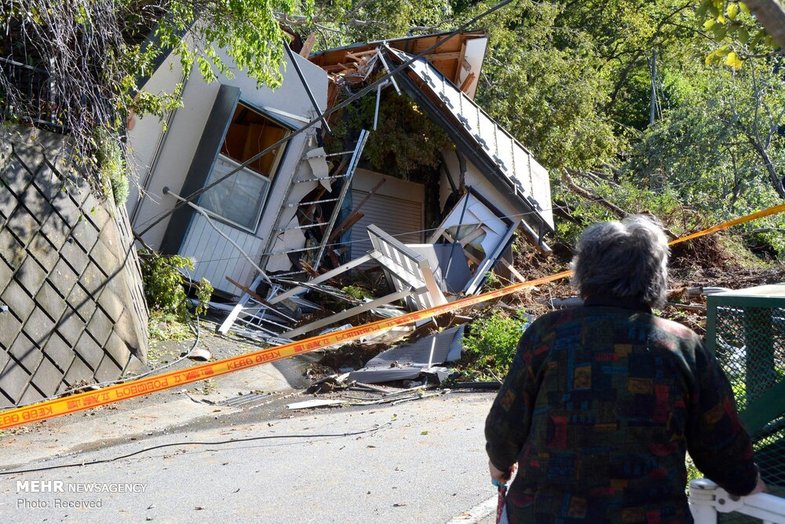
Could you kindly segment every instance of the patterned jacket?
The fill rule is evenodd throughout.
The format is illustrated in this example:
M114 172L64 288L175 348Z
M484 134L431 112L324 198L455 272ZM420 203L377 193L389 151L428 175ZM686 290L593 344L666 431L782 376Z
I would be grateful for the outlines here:
M619 306L619 301L586 300L586 306L542 315L523 334L509 373L486 420L486 448L492 464L504 471L517 461L520 467L506 499L510 523L643 522L653 524L692 522L685 493L686 479L685 454L688 450L698 469L732 494L749 494L757 479L750 438L740 424L727 378L694 332L680 324L653 316L646 305Z

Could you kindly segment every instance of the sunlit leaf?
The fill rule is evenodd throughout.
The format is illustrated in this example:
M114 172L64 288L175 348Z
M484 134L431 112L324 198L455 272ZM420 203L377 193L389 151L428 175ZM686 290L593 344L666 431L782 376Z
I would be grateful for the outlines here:
M729 66L735 70L741 69L743 62L740 58L735 52L731 51L728 54L725 59L725 65Z
M727 8L726 13L729 19L734 20L736 17L739 11L739 7L737 3L730 3Z

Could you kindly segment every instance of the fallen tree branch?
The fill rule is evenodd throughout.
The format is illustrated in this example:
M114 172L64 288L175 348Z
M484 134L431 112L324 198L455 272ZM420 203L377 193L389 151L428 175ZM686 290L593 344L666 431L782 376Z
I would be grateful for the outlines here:
M631 214L599 195L587 189L578 186L572 178L568 169L564 168L561 173L562 180L565 184L572 192L593 202L598 204L612 212L620 219L622 219ZM679 237L663 226L663 230L670 239L674 240Z
M562 180L571 191L576 194L592 201L613 212L620 220L630 214L624 210L600 196L587 189L578 186L572 178L568 169L564 168L562 171Z

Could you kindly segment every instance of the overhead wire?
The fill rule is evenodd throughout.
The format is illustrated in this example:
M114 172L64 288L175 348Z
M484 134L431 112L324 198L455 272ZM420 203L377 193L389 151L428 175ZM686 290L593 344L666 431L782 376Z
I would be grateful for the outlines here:
M190 383L219 376L236 370L271 362L328 347L340 342L345 343L367 335L433 317L463 308L473 306L533 287L569 277L573 272L566 270L551 275L517 283L478 295L466 296L450 302L357 326L348 327L299 341L287 342L271 348L264 348L241 355L225 358L215 362L193 366L187 370L169 372L138 383L134 388L114 386L105 389L102 399L90 392L81 393L66 401L61 399L3 411L4 420L0 422L0 428L8 428L83 410ZM785 212L785 202L747 215L735 218L669 242L670 245L713 233L742 223L779 213Z
M387 233L391 236L396 238L431 233L439 229L438 227L420 229L403 231L396 233ZM531 215L537 214L539 211L523 211L523 212L499 215L496 217L503 219L513 220ZM361 243L367 243L370 241L366 238L341 242L334 242L326 245L326 247L334 247L355 245ZM199 263L229 262L240 260L242 256L229 256L219 258L201 259ZM571 209L571 206L565 205L552 205L549 207L541 209L541 211L567 211ZM582 198L582 202L600 202L606 198L599 196L596 198ZM681 186L685 187L692 184L685 182L676 186L677 188ZM265 253L262 255L270 255L276 253Z

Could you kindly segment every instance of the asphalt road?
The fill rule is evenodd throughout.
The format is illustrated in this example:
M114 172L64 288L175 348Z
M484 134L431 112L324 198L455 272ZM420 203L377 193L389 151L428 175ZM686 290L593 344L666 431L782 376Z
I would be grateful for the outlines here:
M279 403L231 411L189 401L200 414L174 428L158 420L155 431L145 431L145 415L184 411L183 406L163 397L112 412L100 413L93 419L75 417L4 437L0 482L0 522L230 522L443 523L458 518L463 522L491 522L489 499L495 494L488 478L482 426L494 394L456 392L395 405L321 409L307 412L286 411L285 403L295 400L280 392ZM137 425L123 426L122 437L106 437L85 428L81 445L74 448L82 422L101 429L110 426L108 416L127 421L132 413ZM10 465L17 469L51 468L44 471L8 474ZM70 438L66 446L58 437L59 433ZM218 441L246 439L222 445Z

